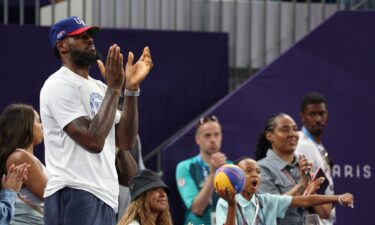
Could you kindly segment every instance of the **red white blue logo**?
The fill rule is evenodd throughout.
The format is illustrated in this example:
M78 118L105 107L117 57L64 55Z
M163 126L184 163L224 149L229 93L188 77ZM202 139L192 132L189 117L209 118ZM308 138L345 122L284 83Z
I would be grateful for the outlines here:
M60 31L57 35L57 39L59 39L66 33L63 29L63 31Z

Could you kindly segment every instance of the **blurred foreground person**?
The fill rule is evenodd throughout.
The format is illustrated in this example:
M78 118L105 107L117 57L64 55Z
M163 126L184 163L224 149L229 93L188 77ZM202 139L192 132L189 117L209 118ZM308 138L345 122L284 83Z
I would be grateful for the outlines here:
M15 205L17 194L20 190L23 183L27 178L27 172L29 165L27 164L23 164L16 167L13 163L8 170L7 175L3 175L1 182L0 201L0 225L10 224L9 223L14 215L15 211Z
M199 154L193 157L180 162L178 164L176 168L176 180L179 193L185 205L186 211L184 224L198 224L213 225L213 221L216 219L215 212L215 207L219 197L214 191L214 186L213 184L215 171L221 166L228 163L226 155L222 151L221 147L222 141L222 132L220 122L216 116L207 116L200 119L197 124L196 129L195 141L199 148Z

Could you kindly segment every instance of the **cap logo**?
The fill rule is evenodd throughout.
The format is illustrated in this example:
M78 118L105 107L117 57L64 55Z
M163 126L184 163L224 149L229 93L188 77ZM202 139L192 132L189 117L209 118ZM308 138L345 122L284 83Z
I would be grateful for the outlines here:
M78 18L74 18L74 20L77 24L81 24L85 26L87 25L84 23L84 21L77 17Z
M57 35L57 39L60 39L65 33L64 29L63 31L60 31Z

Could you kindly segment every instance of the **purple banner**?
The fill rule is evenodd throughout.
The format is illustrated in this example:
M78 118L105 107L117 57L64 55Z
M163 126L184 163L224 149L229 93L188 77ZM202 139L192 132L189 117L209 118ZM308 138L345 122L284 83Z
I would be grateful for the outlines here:
M358 224L371 225L375 224L375 220L371 215L372 205L375 201L373 169L375 168L375 152L371 149L375 123L374 117L375 113L375 31L372 27L375 20L375 12L341 12L336 14L289 50L278 59L204 114L215 114L222 123L223 131L223 143L222 148L232 161L243 155L254 156L254 149L258 134L262 131L267 118L275 113L282 112L290 114L300 126L299 107L301 98L308 92L315 91L324 95L328 101L329 118L328 125L323 137L323 142L335 164L333 171L336 193L352 192L355 197L354 209L337 206L337 225L349 225ZM183 206L177 191L175 181L175 168L178 162L199 153L194 141L194 125L192 124L186 133L172 142L163 152L164 168L164 178L171 187L171 203L181 203L173 207L176 224L182 224L183 218Z

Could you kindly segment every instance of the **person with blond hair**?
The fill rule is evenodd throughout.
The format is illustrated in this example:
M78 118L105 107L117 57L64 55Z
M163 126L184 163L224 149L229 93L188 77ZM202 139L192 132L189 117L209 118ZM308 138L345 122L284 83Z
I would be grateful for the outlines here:
M169 210L168 196L169 190L168 186L164 183L156 172L146 169L139 172L130 180L129 185L130 192L131 196L131 203L125 214L121 219L117 225L172 225L171 216Z

